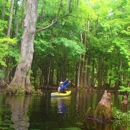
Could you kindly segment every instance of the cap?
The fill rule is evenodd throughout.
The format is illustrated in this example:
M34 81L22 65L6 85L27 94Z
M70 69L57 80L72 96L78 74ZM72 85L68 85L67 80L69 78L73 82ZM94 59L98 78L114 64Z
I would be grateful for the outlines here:
M62 80L60 83L61 84L63 84Z

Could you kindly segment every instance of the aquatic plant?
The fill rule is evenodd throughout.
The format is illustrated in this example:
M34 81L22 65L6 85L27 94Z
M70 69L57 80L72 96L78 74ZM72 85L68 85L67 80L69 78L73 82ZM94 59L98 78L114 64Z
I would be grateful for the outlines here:
M118 120L118 123L120 120L121 123L125 122L129 123L128 122L130 123L130 111L124 112L120 110L119 110L115 107L113 107L112 110L113 115L114 119Z

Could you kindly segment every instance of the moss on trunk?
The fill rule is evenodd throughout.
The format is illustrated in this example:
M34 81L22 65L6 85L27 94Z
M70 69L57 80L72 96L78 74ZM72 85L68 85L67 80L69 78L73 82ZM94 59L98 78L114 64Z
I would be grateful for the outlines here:
M111 121L112 117L113 117L112 114L112 107L111 98L111 94L109 93L105 90L105 91L100 102L98 104L94 112L92 109L93 108L89 108L86 114L87 118L91 118L102 122L107 122Z

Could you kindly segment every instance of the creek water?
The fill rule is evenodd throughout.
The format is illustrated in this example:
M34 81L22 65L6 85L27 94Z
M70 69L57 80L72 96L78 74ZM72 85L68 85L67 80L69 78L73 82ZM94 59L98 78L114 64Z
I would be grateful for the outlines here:
M118 123L106 123L93 122L92 120L88 120L85 118L85 114L87 110L89 107L96 108L96 107L98 103L101 99L103 92L78 92L73 90L71 95L67 97L56 98L52 98L50 95L52 91L48 90L42 92L45 94L41 96L34 95L22 96L9 96L1 94L0 95L0 130L130 130L130 126L129 125L125 125ZM112 93L112 99L113 107L120 109L120 104L122 100L122 95L117 95L119 94Z

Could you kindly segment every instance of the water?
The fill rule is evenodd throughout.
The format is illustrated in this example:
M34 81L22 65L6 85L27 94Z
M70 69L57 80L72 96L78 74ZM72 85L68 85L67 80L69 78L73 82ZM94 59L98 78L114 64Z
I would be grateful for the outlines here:
M42 96L36 96L38 95L30 96L6 96L1 94L0 97L0 130L130 130L130 127L126 126L122 126L120 123L104 124L94 122L85 118L85 114L87 110L90 106L94 108L96 108L96 107L102 96L103 92L95 93L97 92L88 93L90 92L79 92L79 93L75 91L72 92L71 96L59 98L51 98L50 95L51 91L46 91L44 95ZM119 108L120 110L120 103L122 99L122 96L116 94L112 94L112 98L113 106Z

